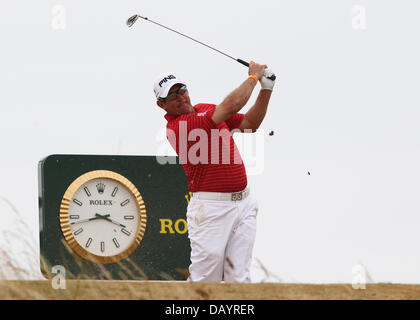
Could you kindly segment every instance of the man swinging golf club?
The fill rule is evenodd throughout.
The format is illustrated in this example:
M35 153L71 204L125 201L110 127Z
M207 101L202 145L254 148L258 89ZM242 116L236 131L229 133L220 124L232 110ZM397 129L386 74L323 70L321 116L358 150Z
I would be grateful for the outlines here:
M187 177L189 190L192 194L187 210L187 220L191 250L191 262L188 281L227 282L250 282L250 268L256 231L256 219L258 204L250 195L245 167L232 137L234 131L255 132L263 121L275 82L275 76L266 66L250 61L248 71L248 77L218 105L201 103L193 106L185 83L173 73L165 73L158 76L154 84L154 90L157 100L157 105L166 112L167 128L167 138L178 155ZM244 114L238 112L245 106L259 81L262 88L253 106Z

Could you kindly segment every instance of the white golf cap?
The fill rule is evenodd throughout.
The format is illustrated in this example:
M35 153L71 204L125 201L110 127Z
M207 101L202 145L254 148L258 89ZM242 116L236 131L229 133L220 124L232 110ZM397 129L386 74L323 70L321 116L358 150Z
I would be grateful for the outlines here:
M157 99L162 98L166 98L171 87L176 84L181 84L185 85L185 83L178 78L174 73L170 72L166 72L159 75L154 82L154 91Z

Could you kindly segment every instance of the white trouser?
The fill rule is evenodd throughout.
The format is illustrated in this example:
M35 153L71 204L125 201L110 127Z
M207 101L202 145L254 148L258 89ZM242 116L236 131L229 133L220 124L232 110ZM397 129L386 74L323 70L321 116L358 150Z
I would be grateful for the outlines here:
M191 249L191 264L189 268L190 276L187 281L221 282L224 277L224 282L251 282L250 275L250 268L256 231L256 217L258 209L258 203L250 196L242 200L234 201L201 199L193 196L190 201L187 210L187 219Z

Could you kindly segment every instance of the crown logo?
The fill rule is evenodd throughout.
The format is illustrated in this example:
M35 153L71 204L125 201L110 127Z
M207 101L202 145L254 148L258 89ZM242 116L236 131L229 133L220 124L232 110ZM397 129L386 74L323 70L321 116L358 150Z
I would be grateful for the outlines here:
M104 193L105 185L102 183L100 183L96 185L97 189L99 194L103 194Z

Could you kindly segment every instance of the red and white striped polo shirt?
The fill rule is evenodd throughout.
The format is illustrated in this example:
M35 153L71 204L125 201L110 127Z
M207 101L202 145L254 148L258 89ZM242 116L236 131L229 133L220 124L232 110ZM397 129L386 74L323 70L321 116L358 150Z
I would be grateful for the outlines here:
M195 112L178 116L173 116L168 114L164 115L167 120L167 138L178 155L179 160L183 167L188 181L190 192L206 191L209 192L236 192L244 190L247 185L247 179L245 167L241 157L233 139L231 131L239 128L244 116L243 114L238 113L217 125L211 118L215 109L216 105L212 104L198 104L194 106Z

